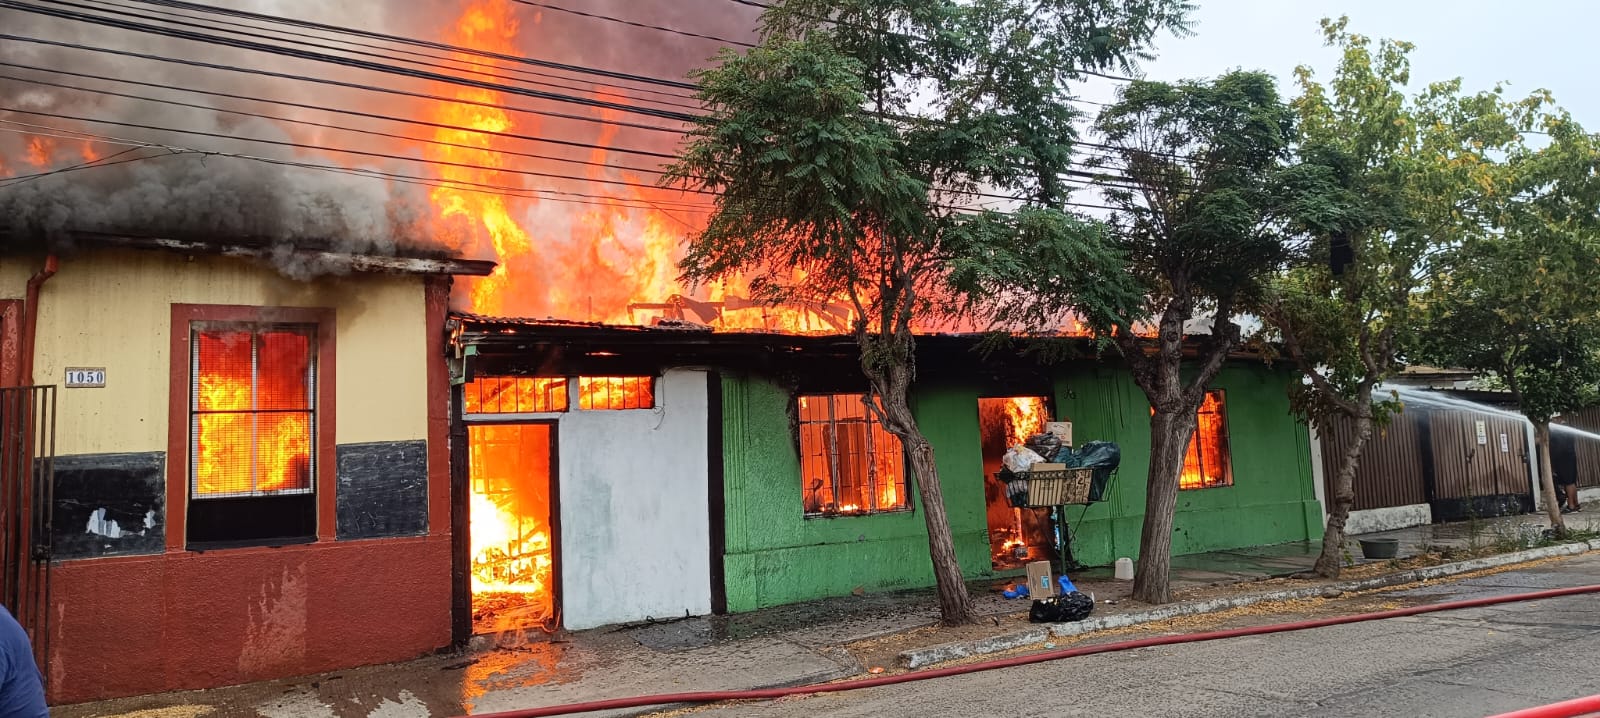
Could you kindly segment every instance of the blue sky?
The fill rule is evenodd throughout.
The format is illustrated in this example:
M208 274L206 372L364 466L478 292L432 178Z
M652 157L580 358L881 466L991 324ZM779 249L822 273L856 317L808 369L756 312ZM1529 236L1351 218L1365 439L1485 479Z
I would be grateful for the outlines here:
M1293 68L1308 63L1324 78L1331 74L1338 57L1322 43L1317 21L1323 17L1350 16L1350 30L1373 37L1406 40L1417 45L1412 55L1414 85L1460 76L1466 90L1488 89L1497 81L1509 82L1511 95L1521 95L1543 86L1582 124L1592 130L1600 130L1600 35L1600 2L1585 0L1199 0L1194 37L1159 39L1157 59L1141 68L1149 79L1167 80L1211 76L1236 68L1266 71L1277 76L1290 94ZM1097 83L1085 88L1084 97L1099 100L1111 99L1109 83Z

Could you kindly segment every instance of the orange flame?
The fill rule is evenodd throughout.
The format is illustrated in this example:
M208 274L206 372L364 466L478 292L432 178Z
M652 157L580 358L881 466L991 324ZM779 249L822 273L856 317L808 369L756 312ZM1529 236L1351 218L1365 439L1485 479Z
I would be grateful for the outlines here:
M481 633L536 626L550 627L556 614L554 590L554 552L550 522L550 433L547 424L475 425L469 427L469 537L471 556L471 586L476 629Z
M1043 432L1047 418L1045 411L1045 400L1041 397L1014 397L1007 400L1005 407L1007 422L1007 446L1023 445L1029 437Z
M310 488L311 441L304 359L309 354L308 339L302 335L279 333L262 334L259 366L252 367L252 335L248 332L204 332L199 335L194 472L197 495L214 495Z
M46 168L50 163L50 159L56 142L50 138L34 136L28 139L25 160L36 168Z

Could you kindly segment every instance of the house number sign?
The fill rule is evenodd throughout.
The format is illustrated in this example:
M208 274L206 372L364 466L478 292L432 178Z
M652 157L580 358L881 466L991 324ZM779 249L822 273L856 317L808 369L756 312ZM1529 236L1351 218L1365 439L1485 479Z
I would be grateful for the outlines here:
M68 367L65 371L65 387L70 388L102 388L106 386L106 370L102 367L93 368L85 367Z

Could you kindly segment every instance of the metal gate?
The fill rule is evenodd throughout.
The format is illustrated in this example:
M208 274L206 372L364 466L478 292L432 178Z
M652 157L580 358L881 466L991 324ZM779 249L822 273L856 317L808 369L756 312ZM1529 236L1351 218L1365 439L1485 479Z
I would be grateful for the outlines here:
M56 386L32 386L0 388L0 568L0 602L10 611L29 634L41 672L46 672L49 629L50 581L55 432Z

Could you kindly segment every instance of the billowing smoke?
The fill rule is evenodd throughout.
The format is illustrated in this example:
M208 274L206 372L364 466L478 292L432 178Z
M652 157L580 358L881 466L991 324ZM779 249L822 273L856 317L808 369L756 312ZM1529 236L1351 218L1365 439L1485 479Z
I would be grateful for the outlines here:
M495 143L496 149L609 165L588 167L517 156L441 152L442 143L481 141L442 134L440 128L386 121L284 103L440 122L437 97L458 97L459 87L433 81L103 26L0 8L0 32L17 36L351 83L413 94L397 94L199 67L15 40L0 42L0 145L0 229L14 241L40 242L86 231L191 239L243 238L317 244L339 251L386 254L406 245L444 246L470 256L507 259L469 218L442 219L433 197L443 176L438 160L501 167L490 184L506 189L518 224L531 228L534 246L563 245L562 257L582 255L597 199L619 197L617 178L650 184L657 176L608 166L658 167L663 159L522 140ZM521 25L516 50L526 57L678 80L717 51L716 42L552 10L544 4L749 42L757 10L730 0L657 1L613 0L554 0L510 5ZM405 54L446 52L128 0L105 0L93 14L263 42L251 32L269 35L273 44L455 75L465 73L457 63ZM399 3L330 3L319 0L213 0L220 6L446 43L471 0L427 0ZM681 122L515 95L498 97L504 104L607 122L512 113L514 124L503 132L671 154L681 137L673 133L616 126L616 120L678 129ZM490 70L510 77L489 81L639 105L694 104L686 91L557 70L510 65ZM50 83L140 96L134 98L40 84ZM434 66L406 64L407 59L422 59ZM317 37L280 35L284 29Z

